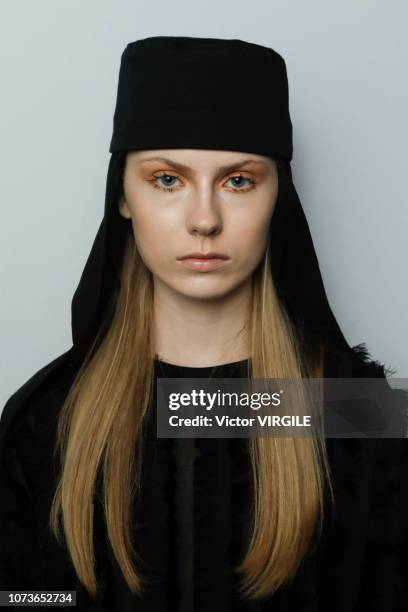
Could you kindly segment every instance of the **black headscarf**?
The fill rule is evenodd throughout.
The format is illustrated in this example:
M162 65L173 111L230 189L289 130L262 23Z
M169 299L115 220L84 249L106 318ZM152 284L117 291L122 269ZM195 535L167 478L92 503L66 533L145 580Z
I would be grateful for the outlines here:
M279 295L296 327L314 344L320 343L332 352L336 349L343 364L343 375L351 375L363 366L373 377L381 373L380 364L369 361L367 350L360 345L351 349L335 318L328 302L308 224L293 182L290 164L293 152L287 73L284 58L273 49L236 39L230 40L207 38L156 36L129 43L122 54L110 151L114 154L133 150L164 149L168 148L228 150L254 153L272 157L278 161L279 192L270 228L271 259L272 273ZM120 268L129 221L120 215L117 204L121 191L123 157L112 155L109 165L106 190L105 213L80 282L72 302L72 330L74 346L70 356L74 363L80 363L100 325L109 325L111 298Z

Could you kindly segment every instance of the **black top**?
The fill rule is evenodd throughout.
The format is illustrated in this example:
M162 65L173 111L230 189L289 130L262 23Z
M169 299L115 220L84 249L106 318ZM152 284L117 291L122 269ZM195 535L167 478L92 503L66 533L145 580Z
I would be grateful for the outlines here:
M166 476L167 482L171 484L168 503L168 532L162 535L168 538L170 533L169 561L171 567L163 568L167 583L168 602L173 601L174 611L187 612L198 609L207 611L217 605L220 610L240 610L236 589L236 578L232 570L240 559L247 533L247 520L250 489L250 466L246 439L158 438L160 452L166 454L162 461L168 469ZM183 367L156 360L156 372L159 377L183 378L234 377L247 375L247 361L243 360L216 367ZM165 602L156 602L166 610Z
M105 543L105 530L98 504L95 513L95 553L101 592L96 602L92 602L77 578L65 549L60 548L47 531L50 504L55 485L55 471L52 455L58 411L73 379L68 373L38 405L34 403L10 425L0 458L1 505L0 510L1 547L0 558L0 590L77 590L77 609L126 612L131 610L211 612L216 611L351 612L407 610L408 531L404 527L408 511L405 471L407 465L406 440L388 439L327 439L327 446L334 484L336 511L334 524L326 523L322 540L314 553L306 555L293 581L264 602L250 604L240 601L236 591L237 579L232 570L244 554L248 533L248 511L252 492L246 439L168 439L156 437L154 411L150 413L146 431L149 439L143 465L141 494L136 499L133 516L136 550L145 562L153 586L144 599L132 596L109 547ZM183 367L155 360L155 377L231 377L244 375L246 361L223 364L219 369Z

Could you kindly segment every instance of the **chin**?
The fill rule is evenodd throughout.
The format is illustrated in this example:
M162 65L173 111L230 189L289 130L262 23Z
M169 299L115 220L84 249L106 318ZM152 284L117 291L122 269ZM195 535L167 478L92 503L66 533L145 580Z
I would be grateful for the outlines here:
M212 278L206 277L208 278L190 279L185 282L175 284L171 286L174 291L181 294L185 297L193 299L199 299L203 300L208 299L217 299L225 297L237 287L240 283L232 283L224 278Z

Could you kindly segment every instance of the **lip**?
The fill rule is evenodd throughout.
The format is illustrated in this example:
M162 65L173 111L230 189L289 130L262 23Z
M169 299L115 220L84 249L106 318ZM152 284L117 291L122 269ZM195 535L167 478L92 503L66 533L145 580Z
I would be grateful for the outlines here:
M209 252L211 253L191 253L178 259L181 265L190 269L198 271L211 271L219 268L226 264L230 257L220 253Z
M190 259L211 259L209 258L225 259L223 260L230 259L226 255L221 253L215 252L209 252L205 253L199 252L193 252L183 256L177 259L183 260L187 258Z

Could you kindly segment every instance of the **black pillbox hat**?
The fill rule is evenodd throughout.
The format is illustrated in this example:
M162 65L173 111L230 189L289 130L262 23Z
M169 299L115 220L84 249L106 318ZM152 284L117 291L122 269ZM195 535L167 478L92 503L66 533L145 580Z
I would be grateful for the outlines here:
M134 150L177 148L193 148L249 152L291 160L293 151L292 140L292 125L289 112L288 85L285 61L280 54L268 47L236 39L157 36L138 40L127 45L121 56L118 85L110 152Z

